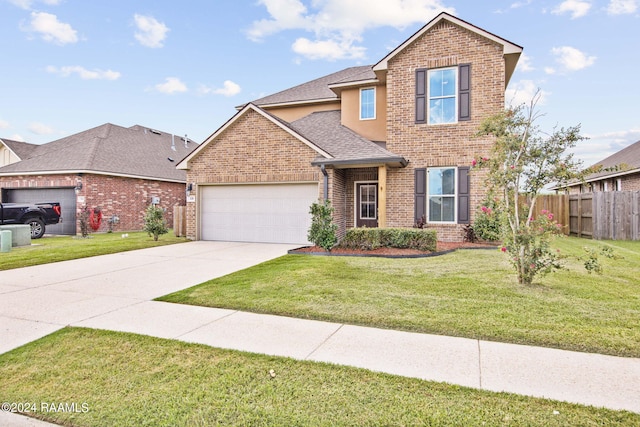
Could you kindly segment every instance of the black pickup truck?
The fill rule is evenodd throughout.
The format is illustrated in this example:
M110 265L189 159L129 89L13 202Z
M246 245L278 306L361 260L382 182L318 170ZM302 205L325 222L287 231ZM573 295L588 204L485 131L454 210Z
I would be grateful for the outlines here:
M61 210L60 203L54 202L52 203L38 203L34 204L26 203L0 203L0 225L11 224L27 224L31 226L31 238L38 239L44 235L46 225L59 223L61 220Z

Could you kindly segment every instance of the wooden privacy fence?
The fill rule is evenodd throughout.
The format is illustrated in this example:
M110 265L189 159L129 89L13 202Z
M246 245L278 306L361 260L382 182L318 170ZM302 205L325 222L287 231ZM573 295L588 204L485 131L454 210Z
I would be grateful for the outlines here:
M536 218L541 215L543 210L552 213L555 221L563 226L562 229L564 234L568 235L570 229L569 224L570 220L569 201L569 195L539 195L536 200L536 204L534 208L533 217ZM521 196L521 202L529 203L525 196Z
M186 206L174 206L173 215L173 225L174 233L176 237L182 237L186 236Z
M614 191L610 192L601 192L569 195L570 227L570 233L582 237L590 237L594 239L629 240L640 240L640 191L630 192Z

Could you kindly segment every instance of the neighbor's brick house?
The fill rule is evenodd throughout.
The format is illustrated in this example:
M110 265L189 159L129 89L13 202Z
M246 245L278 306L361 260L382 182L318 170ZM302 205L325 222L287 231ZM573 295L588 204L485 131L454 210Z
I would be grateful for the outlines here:
M640 141L630 145L593 165L592 167L600 168L601 171L588 175L583 181L570 184L564 190L570 194L574 194L594 192L621 191L640 191ZM559 186L556 190L561 190Z
M172 227L174 205L185 206L185 173L175 168L176 162L190 152L196 144L189 140L140 126L125 128L108 123L43 145L38 145L4 139L0 139L0 186L3 202L44 202L59 201L62 206L63 224L47 227L47 232L55 234L75 234L80 231L78 223L80 210L86 205L89 209L100 208L102 212L102 223L98 231L109 231L109 219L117 216L119 221L113 228L117 231L140 230L144 227L144 211L152 202L157 201L159 206L165 209L167 222Z
M476 207L486 195L485 175L469 168L474 157L488 155L493 140L474 137L482 120L503 110L505 90L523 48L443 12L375 65L352 67L254 101L239 108L239 112L179 163L178 168L186 170L187 180L193 191L187 203L187 236L193 239L305 243L310 220L309 205L319 198L327 197L335 208L334 219L341 235L350 227L411 227L424 216L428 227L436 229L440 240L462 240L464 225L473 222Z

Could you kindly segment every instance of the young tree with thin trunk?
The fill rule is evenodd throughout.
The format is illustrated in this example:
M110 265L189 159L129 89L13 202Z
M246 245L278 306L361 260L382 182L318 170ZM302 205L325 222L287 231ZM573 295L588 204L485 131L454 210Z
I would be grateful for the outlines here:
M478 136L494 136L495 142L491 156L473 160L473 167L488 167L488 184L499 196L499 207L503 222L502 227L503 251L509 254L511 263L515 267L519 283L530 285L536 275L543 274L560 267L557 253L550 250L550 241L552 236L561 232L562 225L555 223L552 213L544 211L534 219L536 200L543 189L551 183L563 184L584 174L579 161L566 151L585 138L580 135L580 126L556 129L550 134L545 134L535 123L541 116L536 107L541 95L539 90L529 104L508 109L482 122Z

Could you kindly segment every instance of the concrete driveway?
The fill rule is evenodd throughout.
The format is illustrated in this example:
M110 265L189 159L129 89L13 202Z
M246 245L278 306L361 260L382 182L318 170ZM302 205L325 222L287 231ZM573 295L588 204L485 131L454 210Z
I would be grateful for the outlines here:
M137 305L166 294L198 284L210 279L228 274L285 254L293 245L198 241L68 261L5 271L0 271L0 354L49 334L68 325L79 323L101 315Z

